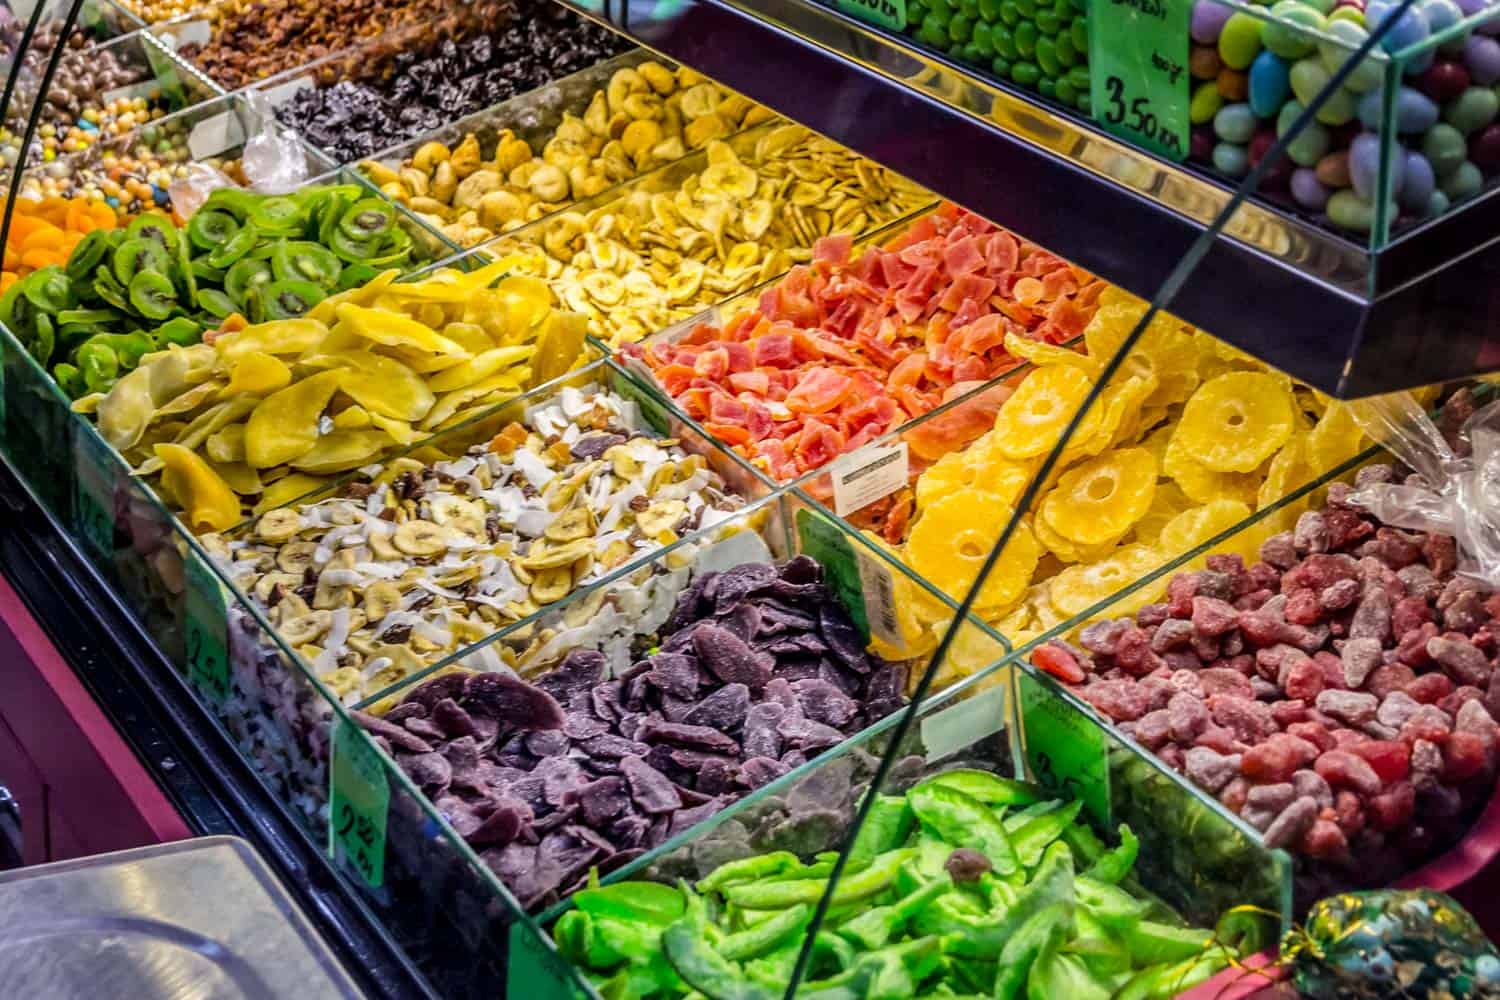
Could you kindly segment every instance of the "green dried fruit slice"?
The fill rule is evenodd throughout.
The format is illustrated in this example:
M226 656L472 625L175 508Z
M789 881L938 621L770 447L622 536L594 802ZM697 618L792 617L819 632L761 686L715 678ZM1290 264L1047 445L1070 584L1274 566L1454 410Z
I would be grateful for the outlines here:
M21 281L24 295L38 311L45 313L55 313L72 308L77 304L71 283L61 267L54 265L39 269Z
M293 280L310 281L325 288L331 288L337 285L343 264L335 254L320 244L308 241L278 241L271 257L272 268L278 280Z
M215 268L226 268L248 254L253 249L260 238L257 226L253 223L248 222L229 239L208 254L206 263Z
M294 318L303 315L326 296L325 290L313 282L300 280L282 280L269 283L259 290L266 320Z
M269 196L259 200L250 208L249 219L262 233L267 235L290 236L300 234L305 219L302 205L297 199L286 196Z
M174 247L177 239L177 228L166 216L154 213L148 213L133 220L125 231L126 240L141 239L150 239L166 249Z
M97 266L102 262L111 249L109 234L104 230L95 230L87 234L75 247L66 264L66 270L69 277L80 282L88 280Z
M265 261L245 259L238 262L228 270L225 277L224 291L235 304L243 310L248 304L250 295L258 288L272 281L274 276L270 265Z
M368 198L357 202L342 214L339 224L339 230L355 241L369 241L390 231L395 225L395 209L392 204L378 199Z
M194 246L206 251L210 251L232 238L241 228L239 221L229 212L202 208L190 220L187 227L187 233Z
M165 274L170 265L170 257L164 245L148 238L135 237L124 240L114 251L112 262L114 276L122 286L127 286L139 272L152 271Z
M236 312L237 308L233 299L222 291L209 288L200 288L196 297L196 302L199 307L217 319L224 319Z
M133 307L142 315L150 319L166 319L177 305L177 291L171 281L162 274L154 271L141 271L132 278L129 287L129 300Z

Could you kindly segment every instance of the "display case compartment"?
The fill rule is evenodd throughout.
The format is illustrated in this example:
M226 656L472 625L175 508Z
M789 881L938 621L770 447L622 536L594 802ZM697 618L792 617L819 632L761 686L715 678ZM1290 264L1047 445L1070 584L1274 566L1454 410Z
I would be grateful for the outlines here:
M723 0L695 0L667 8L633 4L578 4L578 9L774 108L1143 297L1153 296L1179 260L1230 200L1231 192L1219 183L1141 151L1012 87L985 80L840 13L803 0L761 0L746 6ZM1239 207L1171 303L1172 311L1255 356L1337 397L1348 398L1462 377L1500 365L1483 317L1500 254L1494 247L1496 200L1487 194L1468 200L1464 208L1412 229L1378 250L1251 199ZM931 122L920 144L907 141L913 121ZM726 36L746 40L729 50L717 42Z

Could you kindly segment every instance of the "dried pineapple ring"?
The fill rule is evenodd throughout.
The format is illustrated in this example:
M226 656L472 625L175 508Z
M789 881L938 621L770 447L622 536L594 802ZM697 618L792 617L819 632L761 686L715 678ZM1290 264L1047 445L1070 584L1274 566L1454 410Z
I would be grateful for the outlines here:
M1013 505L1027 485L1033 471L1030 463L1017 463L995 454L983 437L962 452L950 452L930 467L918 478L915 488L916 503L919 511L946 494L971 489L980 490L998 497L1002 502Z
M1078 351L1021 336L1009 331L1005 336L1004 345L1007 353L1025 360L1038 367L1060 364L1072 365L1085 371L1092 378L1097 377L1100 362Z
M1180 320L1160 311L1151 321L1125 359L1115 377L1122 378L1134 375L1152 381L1153 389L1147 405L1162 406L1187 399L1199 384L1197 369L1200 357L1192 335ZM1131 305L1121 304L1102 306L1085 329L1084 336L1089 356L1106 359L1117 351L1146 310L1144 303Z
M1061 561L1068 563L1084 563L1097 561L1106 558L1114 551L1119 539L1112 539L1107 542L1092 546L1081 545L1066 538L1051 528L1044 516L1034 520L1033 528L1039 542Z
M1156 463L1150 452L1141 447L1107 452L1077 466L1062 475L1056 488L1045 497L1040 507L1040 516L1061 536L1085 546L1096 546L1119 538L1149 510L1154 495L1157 472Z
M1335 400L1330 401L1317 423L1309 434L1306 443L1306 457L1315 472L1326 472L1359 454L1364 445L1364 437L1362 429L1355 420L1349 404Z
M1306 462L1307 447L1306 438L1292 438L1270 462L1267 475L1257 494L1257 508L1265 508L1275 503L1313 479L1317 473Z
M1141 544L1133 544L1122 548L1108 558L1092 564L1069 567L1052 579L1048 592L1049 601L1057 612L1067 617L1078 615L1133 583L1163 563L1163 554L1152 547Z
M1133 528L1134 541L1155 545L1166 524L1179 514L1197 505L1173 480L1158 483L1151 507Z
M1185 493L1197 503L1207 503L1227 497L1249 504L1254 502L1261 478L1254 474L1216 472L1199 463L1182 445L1180 423L1170 438L1163 457L1162 466L1164 474L1176 481Z
M1167 558L1175 558L1201 545L1209 539L1247 519L1251 513L1249 506L1239 500L1219 499L1183 512L1170 520L1161 530L1156 546Z
M996 415L992 445L998 454L1010 459L1028 459L1044 454L1054 445L1089 391L1092 383L1087 374L1073 366L1056 365L1032 370Z
M956 602L961 599L975 579L988 554L1013 514L1013 508L992 496L974 491L943 496L924 510L911 533L907 547L908 560L915 569ZM1009 541L983 585L974 606L991 614L1009 608L1026 590L1040 557L1040 549L1030 528L1023 521L1016 526Z
M1078 426L1064 451L1063 458L1066 463L1097 454L1120 442L1133 431L1131 424L1138 418L1144 404L1153 392L1155 385L1154 378L1133 376L1106 388Z
M1295 427L1294 409L1291 395L1285 383L1271 375L1252 372L1232 372L1219 376L1202 386L1186 404L1176 436L1190 455L1210 470L1222 472L1251 472L1268 459L1287 442Z

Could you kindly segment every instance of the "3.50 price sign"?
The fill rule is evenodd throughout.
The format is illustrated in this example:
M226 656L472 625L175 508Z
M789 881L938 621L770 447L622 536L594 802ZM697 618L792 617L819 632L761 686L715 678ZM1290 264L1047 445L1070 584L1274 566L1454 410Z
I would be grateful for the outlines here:
M1190 78L1187 69L1190 4L1187 0L1091 0L1089 7L1089 49L1092 115L1109 131L1132 143L1179 161L1186 158L1189 147Z

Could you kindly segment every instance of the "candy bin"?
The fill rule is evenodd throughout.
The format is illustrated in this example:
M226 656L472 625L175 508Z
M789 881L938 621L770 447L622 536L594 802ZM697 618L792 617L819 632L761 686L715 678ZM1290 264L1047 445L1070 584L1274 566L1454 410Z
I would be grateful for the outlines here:
M1182 555L1163 571L1164 593L1068 621L1025 651L1033 664L1063 680L1116 733L1143 747L1255 829L1263 842L1294 855L1298 910L1331 891L1390 884L1456 843L1488 799L1497 765L1492 669L1486 653L1491 601L1483 583L1454 573L1459 551L1449 534L1395 529L1379 520L1364 504L1400 472L1383 457L1316 490L1293 524L1268 534L1253 522Z
M420 139L387 149L358 167L386 195L403 204L463 247L475 246L684 157L691 151L767 120L772 113L685 68L675 67L638 51L626 53L465 118ZM616 115L624 115L620 137L613 137L610 124Z
M529 963L511 962L512 985L548 970L572 975L574 989L586 996L688 996L696 988L734 988L740 996L769 997L842 988L861 996L882 986L892 995L918 996L941 983L957 995L1108 996L1123 988L1163 996L1200 982L1267 939L1263 924L1211 909L1222 900L1275 907L1276 897L1236 883L1239 869L1223 864L1228 845L1202 857L1200 884L1217 888L1217 899L1183 900L1156 876L1161 862L1187 845L1161 835L1160 819L1109 813L1120 797L1107 772L1066 782L1027 780L1009 669L990 668L919 705L903 731L893 719L716 817L689 838L618 872L605 874L541 917L538 938L525 944ZM1185 809L1183 789L1168 783L1159 802L1167 814ZM1247 841L1253 860L1274 871L1276 858ZM513 956L521 952L523 926L513 934Z
M615 346L638 340L811 260L816 246L847 248L853 239L879 233L933 204L930 194L905 179L798 125L774 121L709 144L706 148L483 246L487 254L528 254L538 259L536 270L570 308L590 316L590 333L602 343Z

